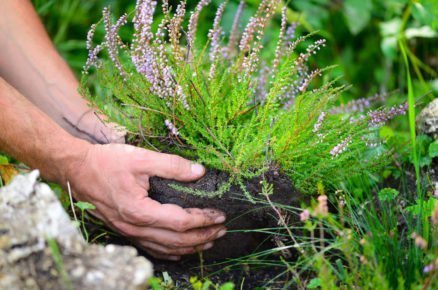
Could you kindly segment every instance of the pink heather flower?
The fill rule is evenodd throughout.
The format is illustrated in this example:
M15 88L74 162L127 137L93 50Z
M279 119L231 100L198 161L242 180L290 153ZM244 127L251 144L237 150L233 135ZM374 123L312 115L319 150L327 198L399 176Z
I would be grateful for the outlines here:
M295 33L297 25L298 24L294 22L287 27L286 32L284 36L283 43L283 49L287 49L288 48L293 44L293 40L295 37Z
M317 133L319 131L326 116L326 113L325 112L321 112L317 120L317 122L316 122L312 131L314 132L312 133Z
M156 1L144 0L138 0L136 6L136 10L135 8L136 13L133 20L135 32L134 35L134 43L141 46L149 43L153 38L153 34L151 28L153 21L153 15L155 11L157 3Z
M242 37L239 47L240 51L244 53L250 52L249 54L244 56L242 64L242 68L244 72L244 78L249 78L256 72L258 68L260 51L261 51L263 47L262 40L264 34L264 30L268 22L275 12L277 6L279 2L278 0L271 1L263 0L258 9L256 15L251 18L244 31ZM239 78L239 83L243 79Z
M231 32L229 38L228 46L224 49L224 56L225 58L229 58L232 56L236 49L239 39L239 25L245 4L245 2L241 0L237 9L233 22Z
M169 36L172 47L172 51L178 61L184 59L179 50L179 40L181 33L181 25L183 21L185 13L185 4L181 4L177 7L176 12L173 18L168 17L168 1L163 1L163 9L165 16L159 25L155 35L152 33L151 26L153 22L153 16L156 6L156 1L144 0L137 1L137 9L134 24L135 31L134 35L132 59L137 71L141 74L143 74L150 84L150 92L163 99L167 99L166 104L170 107L172 103L170 99L176 96L186 110L190 110L187 102L187 98L182 87L176 83L173 71L168 59L166 43L165 41L166 31L169 31ZM168 121L166 124L171 132L177 133L176 128L171 126Z
M167 127L170 132L171 135L178 136L179 134L179 133L176 127L175 126L170 120L166 119L165 122L166 127Z
M84 73L86 73L88 69L92 66L94 66L99 67L100 65L98 61L98 55L100 51L104 48L104 45L98 45L95 47L93 47L93 40L96 28L96 24L93 24L87 34L86 49L87 47L88 53L88 57L83 69Z
M220 24L225 8L226 1L219 6L219 7L216 13L213 26L210 30L208 34L208 36L211 42L210 54L210 59L211 65L209 75L209 79L211 80L214 76L219 55L221 47L220 46L220 39L222 32L222 30Z
M438 258L436 259L431 263L430 264L425 266L423 270L424 273L429 273L438 269Z
M352 140L353 139L349 136L350 137L345 138L342 142L335 146L330 152L330 153L332 156L332 158L334 158L338 156L346 150L349 144Z
M152 59L154 54L151 49L149 45L154 37L151 28L153 21L153 15L157 4L156 1L142 0L138 0L136 6L136 13L133 20L134 26L134 36L132 45L131 49L133 50L132 56L132 60L138 72L142 74L147 74L149 73L146 71L151 69L151 63L156 61ZM151 70L149 74L152 74Z
M105 42L109 56L112 61L119 72L120 76L126 81L126 73L123 68L119 60L118 55L118 50L121 45L123 45L118 34L119 28L127 23L127 14L122 15L115 24L111 24L111 16L109 8L105 7L103 11L103 18L105 30Z
M310 212L306 209L307 210L303 210L300 214L300 221L303 221L301 222L308 220L310 217Z
M306 91L308 86L313 78L314 78L318 75L321 75L321 71L318 69L317 69L313 71L308 75L304 78L301 84L298 89L298 90L302 92Z
M298 69L296 70L300 71L300 68L302 68L311 56L317 53L321 48L325 46L326 40L324 39L319 39L312 44L308 46L305 53L301 53L295 61L295 65ZM293 43L291 47L293 48L298 44L294 44L300 42L304 39L300 38L298 40Z
M383 101L387 95L388 94L380 94L378 93L370 97L365 98L361 98L354 100L351 101L338 107L332 109L330 113L332 114L349 113L361 112L362 113L373 104L377 102L378 101Z
M168 26L169 28L169 36L172 46L172 51L174 56L176 60L180 61L184 61L184 57L180 49L179 40L181 36L181 27L184 20L185 13L186 11L185 6L185 2L181 2L177 7L176 12L174 16L170 21Z
M178 97L184 108L188 111L190 110L190 107L187 101L187 97L184 92L183 88L180 85L176 85L176 87L175 92Z
M239 46L240 51L244 52L248 52L251 48L251 44L256 37L257 42L260 43L262 38L264 29L267 23L274 13L277 6L278 6L279 0L263 0L259 6L257 11L255 15L250 18L249 22L245 28Z
M369 121L369 125L374 127L378 127L383 125L384 124L388 121L398 116L406 114L406 113L408 109L408 103L407 103L392 107L388 110L377 110L368 112Z
M244 32L243 32L241 40L239 46L240 51L246 52L249 51L252 40L257 27L257 22L260 21L259 19L254 16L250 18L249 22L245 28Z
M198 23L199 16L201 12L204 7L210 4L211 0L201 0L197 5L194 11L191 12L191 16L189 20L187 36L187 40L189 45L189 49L193 47L194 43L194 40L196 36L197 27Z
M287 7L286 6L282 8L281 26L279 36L276 49L275 56L273 63L273 71L276 71L279 65L280 60L282 56L283 50L283 44L284 38L286 31L286 27L287 23L286 16Z
M432 264L428 264L430 265L426 265L423 270L424 273L428 273L433 271L434 269L434 265Z

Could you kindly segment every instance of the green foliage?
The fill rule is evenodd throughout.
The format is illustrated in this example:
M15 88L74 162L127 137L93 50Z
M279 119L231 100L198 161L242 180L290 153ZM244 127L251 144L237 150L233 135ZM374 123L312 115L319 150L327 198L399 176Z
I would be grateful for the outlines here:
M413 196L408 192L401 192L392 188L383 188L377 194L372 190L364 192L364 202L360 201L347 191L338 191L336 195L332 196L331 202L337 209L335 214L322 215L318 213L321 205L320 199L308 208L311 218L304 221L303 227L297 226L294 230L296 242L286 243L286 247L297 247L300 257L287 265L288 273L296 277L295 281L304 281L303 277L309 276L309 271L315 274L316 278L307 281L307 284L287 284L287 286L302 289L306 288L331 289L418 289L433 282L437 274L437 269L433 265L438 262L438 233L436 229L438 213L437 200L432 197L422 204L426 207L421 210L418 201L416 205L410 205ZM421 218L419 212L423 212L425 232L421 235L416 234L417 220ZM294 212L286 207L282 210Z
M174 44L170 37L159 35L146 46L155 53L160 70L171 71L172 84L176 89L173 96L161 96L152 83L164 81L165 75L157 75L154 81L141 73L139 67L130 60L136 57L136 49L145 49L134 42L125 46L117 60L105 61L93 76L97 78L99 84L107 89L105 97L94 98L94 102L106 114L133 133L135 140L142 139L144 146L151 149L175 153L190 158L194 158L210 167L229 172L235 181L254 176L264 170L279 168L290 177L298 188L305 192L316 192L316 183L321 182L329 186L365 171L375 171L383 164L379 158L382 154L368 148L363 138L376 135L375 128L368 126L368 117L329 113L335 106L335 102L346 87L336 87L333 82L325 82L319 87L309 87L309 82L322 71L317 70L311 71L304 63L322 44L309 44L307 52L294 51L299 43L311 40L311 35L299 38L289 46L284 45L285 39L278 39L277 48L279 55L270 54L260 61L264 30L258 32L260 40L253 39L249 44L249 50L230 51L230 57L220 56L211 63L211 56L215 48L207 43L190 47L189 55L183 41ZM169 13L163 19L165 27L178 17ZM303 78L298 78L304 74L309 78L305 86ZM266 63L270 73L266 74L262 62ZM224 50L227 46L223 40L220 44ZM122 62L122 68L117 68L116 62ZM295 92L293 97L287 97L291 90ZM173 34L169 27L164 33ZM262 88L264 93L260 93L261 84L267 84ZM108 47L109 51L122 49Z
M385 188L381 190L380 190L378 194L378 199L381 201L391 201L395 199L398 195L400 193L396 190L392 188Z
M438 140L435 140L434 142L429 145L428 154L430 158L438 157Z
M230 282L227 282L223 284L214 284L211 280L207 279L200 279L196 277L191 277L189 281L191 288L189 289L198 290L234 290L235 288L234 284ZM175 286L173 281L171 277L169 276L167 272L163 272L163 279L155 277L148 280L150 288L154 290L175 289L180 289L180 287Z
M86 211L87 210L92 210L96 209L95 206L87 202L84 202L80 201L75 203L75 206L80 209L82 213Z
M89 210L93 210L97 208L92 204L87 202L85 202L79 201L74 203L74 206L80 209L81 217L80 225L82 226L82 232L86 241L88 242L89 240L89 235L88 231L86 227L85 216L87 215L86 211Z
M0 165L8 165L9 163L9 159L5 156L1 154L0 155Z
M356 35L365 28L369 21L371 17L371 13L373 4L372 5L372 0L346 0L344 3L344 13L349 29L352 33Z

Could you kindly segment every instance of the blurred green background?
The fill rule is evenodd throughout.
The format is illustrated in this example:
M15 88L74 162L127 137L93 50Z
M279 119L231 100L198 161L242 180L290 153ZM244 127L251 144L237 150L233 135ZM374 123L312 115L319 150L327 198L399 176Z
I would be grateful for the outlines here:
M288 20L300 22L299 34L317 31L319 36L327 39L327 45L319 54L314 57L312 65L320 67L338 65L331 73L331 77L342 76L342 83L351 84L352 88L344 95L344 101L354 98L364 97L379 92L399 90L398 98L402 98L405 91L405 72L401 55L397 40L401 37L407 40L407 44L417 99L423 102L434 98L433 92L438 90L437 72L438 60L437 48L438 10L438 1L434 0L415 1L401 0L295 0L287 2L282 4L288 6ZM103 6L110 6L115 15L120 15L125 12L131 12L135 6L135 0L32 0L55 44L64 57L79 76L82 67L86 60L85 38L89 27L100 19ZM202 13L198 32L200 37L205 37L212 24L216 9L223 0L213 0L211 5ZM274 49L279 27L279 15L276 15L276 21L267 29L266 40L267 51ZM239 0L230 0L226 10L223 23L225 31L229 31ZM243 22L245 23L254 12L260 0L247 0ZM199 1L188 1L188 6L191 10ZM174 7L180 1L169 1ZM128 28L122 34L128 35Z

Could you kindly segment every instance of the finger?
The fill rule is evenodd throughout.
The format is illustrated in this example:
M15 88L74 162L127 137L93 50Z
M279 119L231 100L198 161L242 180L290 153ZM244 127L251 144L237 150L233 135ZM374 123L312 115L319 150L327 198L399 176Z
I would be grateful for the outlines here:
M185 209L173 204L161 204L152 210L155 220L154 226L171 230L182 233L193 229L204 228L215 225L222 224L225 220L225 214L220 211L212 209Z
M164 246L160 244L149 241L136 241L137 244L143 248L146 249L154 251L156 253L163 255L177 256L188 255L198 253L209 249L213 247L213 242L210 242L206 244L193 247L172 248Z
M205 169L202 165L195 163L176 155L167 154L159 153L147 150L144 150L142 167L144 171L151 176L156 176L168 179L173 179L181 181L193 181L198 179L202 177L205 173Z
M118 212L122 220L133 225L144 226L153 226L173 230L179 232L184 232L191 229L206 227L214 225L221 224L225 221L225 215L223 212L213 209L185 209L173 204L162 204L147 197L143 199L135 201L124 201L119 204Z
M152 250L146 249L143 250L148 253L151 256L157 259L164 260L175 261L179 261L181 258L181 256L167 255L161 254Z
M119 232L126 236L140 240L145 240L157 243L167 247L173 248L192 247L208 243L225 235L227 230L222 226L213 226L206 228L191 230L186 232L180 233L165 229L160 228L144 227L132 225L122 222L114 222L113 225Z

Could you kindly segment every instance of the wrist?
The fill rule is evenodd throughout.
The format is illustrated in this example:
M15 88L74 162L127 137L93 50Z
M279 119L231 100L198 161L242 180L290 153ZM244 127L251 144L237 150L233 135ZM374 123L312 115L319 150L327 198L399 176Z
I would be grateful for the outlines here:
M59 151L52 155L53 159L52 163L54 168L53 172L55 175L48 179L50 179L64 187L66 187L68 181L71 183L75 176L77 176L88 155L88 153L93 145L85 141L74 137L70 137L66 143L61 143L60 145Z

